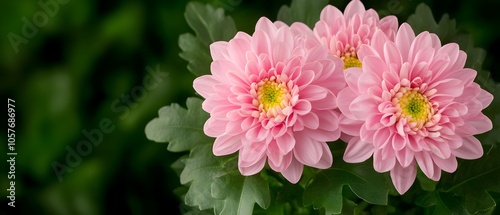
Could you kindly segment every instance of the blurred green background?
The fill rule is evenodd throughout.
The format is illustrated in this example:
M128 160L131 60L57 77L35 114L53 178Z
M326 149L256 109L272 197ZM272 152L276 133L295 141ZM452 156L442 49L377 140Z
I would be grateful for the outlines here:
M178 56L180 50L176 42L180 33L191 32L183 16L187 0L152 0L148 1L116 0L101 1L93 0L41 0L1 1L0 6L0 96L4 102L9 98L16 100L16 208L8 207L8 162L0 164L0 199L2 213L11 214L176 214L181 212L180 201L172 192L179 184L179 179L170 167L171 163L183 154L168 153L165 144L154 143L145 138L144 125L156 116L159 108L174 102L184 105L186 97L193 96L192 82L195 77L186 68L187 63ZM395 14L403 22L419 3L426 2L433 10L435 16L439 18L446 12L456 19L459 28L473 35L476 46L487 49L488 53L484 66L498 80L500 67L496 63L500 54L500 38L498 14L484 12L490 8L500 8L500 3L493 1L455 1L384 0L376 2L364 2L365 6L381 10L385 14ZM289 4L289 0L270 1L266 0L206 0L202 2L224 7L234 19L239 30L251 32L259 17L266 16L275 21L280 5ZM89 153L80 159L71 158L74 165L67 164L67 158L80 142L90 140L82 131L97 131L103 122L110 122L111 132L103 133L100 145L80 149ZM7 159L7 126L3 124L0 152L2 158ZM54 161L68 167L59 180L53 168ZM27 19L32 22L34 18L41 25L35 29L25 29ZM39 3L55 3L43 18L44 9ZM329 1L343 10L347 0ZM167 75L152 76L146 67L160 71ZM92 138L100 139L94 132Z

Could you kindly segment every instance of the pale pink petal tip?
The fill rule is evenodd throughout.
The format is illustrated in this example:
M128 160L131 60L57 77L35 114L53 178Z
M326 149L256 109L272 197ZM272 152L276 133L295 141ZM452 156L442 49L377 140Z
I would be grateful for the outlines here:
M411 165L405 168L404 168L399 165L395 165L394 169L390 170L390 175L394 186L398 192L398 193L403 194L407 192L414 182L416 177L416 169L415 165Z

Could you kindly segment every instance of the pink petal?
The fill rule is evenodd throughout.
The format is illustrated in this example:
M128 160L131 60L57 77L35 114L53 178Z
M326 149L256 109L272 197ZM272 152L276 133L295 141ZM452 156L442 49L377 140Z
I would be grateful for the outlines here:
M271 140L267 146L267 149L266 154L268 159L268 163L273 166L278 168L282 166L284 159L284 154L281 153L276 141L272 140ZM281 169L284 170L285 168Z
M481 89L480 94L477 96L476 100L477 98L481 103L483 107L484 108L488 107L491 103L493 99L493 95L485 90Z
M392 142L392 144L391 145L393 150L397 151L401 150L408 145L408 140L406 139L407 137L406 135L403 137L399 135L395 134L397 135L393 135Z
M457 70L448 76L451 78L452 78L464 81L464 86L467 87L473 82L477 74L477 71L469 68L465 68L463 69Z
M247 176L255 174L262 170L265 164L266 158L266 145L262 142L254 142L252 143L244 144L242 148L240 148L239 155L238 163L239 169L242 174Z
M276 42L274 45L274 49L272 53L273 53L273 59L272 57L274 64L275 64L279 62L285 62L290 58L291 50L294 47L289 45L284 42Z
M317 72L321 71L321 65L317 60L320 59L325 59L328 55L328 51L325 47L318 45L313 47L307 52L307 54L305 60L305 62L309 63L318 64L320 67L316 67L316 69L311 70ZM307 70L306 64L304 69L302 70Z
M218 156L222 156L234 153L240 149L242 145L241 140L241 135L229 136L230 135L226 135L216 138L216 139L213 146L213 151L214 155Z
M399 164L395 164L401 166L404 168L408 167L413 161L414 159L414 151L408 148L409 147L405 147L401 150L396 152L396 157L399 162Z
M327 5L321 12L320 16L320 20L323 21L325 22L323 23L328 23L332 25L332 27L334 27L336 23L337 24L336 28L332 28L334 29L338 29L338 27L342 27L338 25L340 24L344 24L345 26L345 21L344 16L340 10L335 7L331 5ZM332 34L335 32L331 32Z
M328 131L333 131L338 130L339 126L339 120L338 113L330 110L331 111L316 111L316 114L322 117L319 118L319 129L325 130Z
M310 102L306 100L300 99L297 103L293 108L294 108L294 112L298 114L299 115L304 115L310 112L312 107Z
M320 129L313 130L313 129L306 128L301 132L305 132L313 134L311 138L319 142L330 142L338 140L338 139L340 136L340 130L330 131L328 131Z
M425 31L416 36L416 37L412 44L411 44L408 57L408 62L413 63L417 63L421 61L414 61L414 60L417 56L418 53L421 52L426 49L431 48L433 42L429 32Z
M401 165L396 165L395 164L394 169L392 169L390 173L392 181L396 189L401 195L408 191L409 188L411 187L415 180L417 171L416 170L415 164L414 162L404 169Z
M345 116L341 116L339 119L339 127L342 132L352 136L359 136L360 131L361 127L364 123L364 121L360 120L356 120L349 118Z
M458 165L456 157L452 155L449 158L443 159L434 155L432 155L432 158L435 164L441 169L447 172L452 173L456 171Z
M431 97L442 96L457 97L461 95L464 89L464 83L462 80L454 79L443 79L445 80L440 80L433 83L429 85L430 90L431 89L435 89L438 91Z
M396 160L394 151L388 147L381 149L377 149L374 151L373 158L373 163L374 169L378 172L383 173L381 172L386 172L394 168L396 163Z
M268 136L269 132L269 130L264 128L260 125L258 125L254 127L249 129L246 133L246 137L248 140L258 142L263 140Z
M313 80L315 76L315 75L314 71L310 70L304 70L300 72L300 76L295 80L295 84L298 86L305 86L310 84Z
M363 162L372 156L372 155L374 151L373 145L365 143L366 142L361 141L359 137L353 137L349 142L343 156L344 161L348 163L358 163Z
M394 40L394 36L398 27L399 24L398 23L397 17L392 15L388 15L390 16L386 16L380 20L378 27L392 40Z
M227 48L228 42L224 41L216 41L210 45L210 50L211 56L214 61L223 59L227 59L229 55L227 51Z
M387 146L387 145L393 138L390 137L392 136L396 136L390 130L390 129L381 128L376 131L373 136L373 144L375 148L380 149Z
M365 125L367 128L368 129L373 130L381 127L381 123L380 123L382 115L384 114L379 113L375 113L368 117L367 117Z
M277 125L273 127L271 131L271 135L275 138L278 138L285 134L287 130L287 127L285 125L281 124L282 125Z
M243 122L245 118L228 117L233 119L235 120L229 121L227 123L225 131L226 131L226 134L232 135L236 135L240 134L245 131L241 128L241 125ZM233 112L238 112L236 111L230 111Z
M359 91L361 92L365 92L367 88L371 87L372 86L380 86L381 80L382 82L381 77L383 77L383 73L389 71L389 69L384 61L378 57L374 56L368 56L363 59L362 65L363 64L362 68L364 72L360 76L358 83ZM365 76L365 75L369 75L370 76Z
M452 153L457 157L470 160L480 158L483 154L483 148L479 140L477 139L473 136L466 136L468 137L463 137L463 142L462 146L456 149L452 149Z
M220 120L212 118L210 118L205 122L204 127L204 132L207 136L212 137L218 137L224 134L225 133L225 129L227 125L228 122L224 120Z
M378 130L371 130L367 129L367 127L363 124L359 130L359 136L362 141L370 143L373 143L375 132Z
M310 101L314 101L322 99L326 97L328 92L327 91L325 88L315 85L309 85L300 91L300 97L301 99L305 99Z
M372 47L374 54L375 52L375 57L382 57L383 53L383 47L385 43L390 41L384 33L379 29L377 29L374 34L372 38L370 44L371 49ZM365 58L360 58L360 61L361 59L363 63L363 67L365 66L364 59ZM362 51L367 54L368 50L367 50Z
M202 97L207 98L211 96L214 92L213 86L219 83L221 83L215 79L214 79L212 75L204 75L197 78L193 81L193 86L197 93L199 93Z
M441 168L440 168L436 165L433 162L434 168L434 173L432 178L429 179L436 181L440 181L439 180L441 176Z
M470 117L467 117L467 126L470 126L474 129L471 131L473 135L478 134L484 133L491 130L493 125L492 126L492 121L486 116L483 113L479 113L475 115Z
M256 30L252 36L252 41L253 39L252 45L252 49L257 55L270 53L271 47L271 42L269 37L267 33L261 30Z
M363 62L363 59L368 56L373 56L380 57L380 55L377 50L374 47L364 44L363 45L362 44L357 52L358 59L362 62ZM382 40L382 46L383 44L384 40L383 42Z
M324 153L320 142L314 140L309 137L307 133L301 132L299 133L295 133L296 143L293 151L296 159L300 162L306 165L311 166L317 163L318 163L321 158L323 153Z
M295 144L295 138L288 132L278 138L276 138L276 142L278 147L281 154L288 154L294 148Z
M327 144L323 142L321 144L323 152L321 157L319 161L316 164L312 165L311 166L315 168L322 169L326 169L331 167L333 163L333 157Z
M388 42L384 44L383 54L384 52L384 58L387 65L391 65L392 66L394 64L396 70L398 70L403 61L402 60L402 56L399 50L394 43L390 42Z
M230 104L228 105L220 105L213 108L210 113L210 116L216 119L220 119L224 120L227 119L227 113L232 110L238 109L238 106L237 106Z
M455 98L454 101L460 103L466 103L474 99L479 95L481 90L482 90L478 84L474 83L472 83L469 87L465 88L463 94L459 97Z
M355 14L362 13L366 11L364 5L358 0L352 0L346 7L344 11L344 15L346 20L350 20Z
M311 104L314 109L319 110L331 110L337 108L337 99L334 94L328 91L327 92L326 97L322 99L314 101L311 101Z
M311 112L307 114L302 116L299 116L298 119L305 127L312 129L318 129L319 125L319 118L315 113Z
M353 92L358 93L358 83L360 75L364 72L363 71L361 68L353 67L351 68L349 68L349 72L346 72L345 77L346 82Z
M290 165L291 162L293 158L293 153L288 153L290 154L283 155L279 155L280 157L279 163L273 163L271 159L271 157L268 153L269 162L268 163L271 168L272 169L277 172L282 172L286 170Z
M213 77L222 83L226 83L229 81L228 77L228 73L238 74L239 75L244 74L243 68L241 68L236 65L231 61L227 60L219 60L211 62L211 67L210 67Z
M438 49L436 55L444 54L444 55L448 56L449 60L450 63L455 64L459 56L459 48L458 44L454 43L449 43L444 45ZM462 67L460 69L464 67L462 65ZM448 69L450 68L445 68ZM455 70L450 70L453 71ZM443 75L445 75L444 73Z
M351 105L352 101L356 99L358 95L352 90L348 88L344 88L344 89L340 91L337 97L337 103L338 107L342 114L352 119L354 119L356 118L352 113L349 107Z
M449 158L451 154L451 150L448 144L444 144L440 142L435 143L437 144L430 143L429 145L434 156L439 157L443 159Z
M264 32L266 32L272 34L276 32L277 31L277 27L267 18L265 17L261 17L257 22L256 24L255 31L261 30Z
M415 158L418 164L418 165L422 171L427 177L432 179L434 176L434 164L432 159L430 155L425 151L421 151L423 152L419 152L415 153Z
M210 96L210 97L205 99L202 104L202 109L209 113L215 108L219 106L221 104L226 104L227 102L227 100L219 97L220 96L216 95L214 96Z
M352 102L349 106L349 109L357 119L361 120L365 120L368 117L374 113L378 112L378 105L376 101L371 97L373 96L368 95L364 94L366 95L361 95L357 97Z
M292 158L292 160L290 164L287 169L281 172L284 177L289 181L294 184L295 184L299 181L303 171L303 164L299 162L294 158Z
M437 51L433 48L427 47L422 47L415 50L414 49L415 53L414 54L409 56L410 58L408 62L413 65L416 64L421 63L425 63L429 65L431 65L431 63L435 58L436 60L435 52ZM436 78L436 75L434 75L440 73L437 71L433 71L432 75L433 74ZM441 69L445 71L445 67ZM412 78L416 77L414 76L410 77Z
M245 166L243 166L239 165L239 170L243 176L250 176L256 174L262 170L266 162L266 158L267 157L263 156L258 158L260 159L255 163L251 165Z
M455 71L464 68L467 57L467 55L464 51L460 50L458 52L458 56L455 62L452 61L448 69L450 71Z
M244 68L247 61L246 56L246 52L251 50L250 41L244 39L238 38L233 38L233 39L229 41L227 48L228 53L231 58L232 61L241 68Z

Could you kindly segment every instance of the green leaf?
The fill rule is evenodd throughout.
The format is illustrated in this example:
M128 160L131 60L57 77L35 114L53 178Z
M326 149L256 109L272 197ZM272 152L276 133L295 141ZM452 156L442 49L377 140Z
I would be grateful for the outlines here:
M279 10L277 18L282 21L290 25L294 22L302 22L312 28L319 19L322 9L328 4L328 0L316 0L312 1L308 0L292 0L291 6L283 5Z
M188 24L195 32L197 36L203 44L207 46L216 41L226 41L232 38L236 33L236 28L234 22L232 18L224 15L224 11L221 7L216 9L210 5L206 5L196 2L189 2L187 6L185 14L185 18Z
M220 214L224 214L231 215L235 214L246 215L252 215L254 204L257 203L260 207L265 209L269 207L270 203L270 198L269 187L266 181L258 175L250 176L246 177L239 174L239 172L235 174L227 174L217 178L215 182L211 184L212 196L218 199L224 200L224 206L220 210ZM216 212L220 209L216 208Z
M462 206L452 194L448 193L443 193L435 191L437 192L432 192L425 195L416 200L416 204L425 207L426 214L434 215L449 214L469 214L466 209Z
M233 37L236 33L236 28L232 18L224 15L224 10L221 8L216 9L210 5L206 5L196 2L189 2L186 8L185 18L189 26L192 28L196 35L188 33L180 35L179 40L179 46L182 51L179 56L189 62L188 68L194 75L199 76L209 73L211 58L209 49L209 45L217 41L227 41Z
M205 145L200 145L192 149L189 157L185 161L185 167L180 176L180 182L184 185L189 185L189 188L185 196L185 201L186 205L198 207L199 210L203 210L213 208L219 205L219 207L223 206L223 201L213 198L211 192L211 185L214 181L214 178L220 173L224 166L223 157L216 157L212 152L210 144L203 144Z
M478 71L478 77L488 76L489 80L489 72L482 70L482 66L485 58L486 53L485 49L474 47L473 37L470 34L460 33L456 26L456 21L450 18L448 14L443 15L438 24L434 18L431 10L426 4L422 3L417 6L415 13L409 16L407 20L416 34L425 31L437 34L443 44L454 42L459 44L460 49L467 53L467 59L465 67L472 68Z
M188 67L187 65L188 70L194 74L194 75L199 76L209 73L210 64L212 60L210 54L208 46L204 45L199 38L189 33L186 33L179 36L179 46L183 52L179 53L180 57L188 61Z
M306 186L303 198L303 204L308 205L313 204L314 208L317 209L324 207L327 214L338 214L342 212L343 204L343 200L342 189L346 184L358 197L371 204L386 205L388 200L388 189L384 175L374 171L371 160L358 164L346 164L339 160L337 164L335 164L329 169L319 171L312 179L310 183ZM335 157L342 157L339 155Z
M417 7L414 14L410 15L407 20L407 22L412 28L416 35L417 34L424 31L436 32L438 28L438 25L435 20L431 10L425 3L420 3Z
M441 182L443 192L449 192L454 194L459 199L461 204L471 213L475 213L488 210L495 206L495 201L487 191L500 192L500 185L499 181L500 177L500 148L494 147L486 153L479 159L471 161L465 161L461 162L456 172L452 174L447 174L442 177Z
M158 142L169 142L168 149L169 151L176 152L186 151L191 149L198 145L213 142L213 139L206 136L203 131L204 122L210 117L207 113L201 109L202 100L198 98L188 98L186 103L188 109L186 110L176 103L169 106L162 107L159 111L159 117L152 120L146 125L145 132L148 139Z
M416 203L421 206L425 207L430 214L475 214L490 211L494 208L496 204L494 199L489 192L495 192L500 193L500 184L498 181L500 177L500 148L493 148L481 158L477 160L460 162L458 169L452 174L447 174L443 175L440 181L440 189L426 194L418 199Z
M422 3L417 6L415 13L408 17L407 21L412 27L412 28L416 34L420 33L424 31L428 31L437 34L443 43L447 43L451 42L452 38L456 35L458 31L456 28L456 20L450 18L448 14L444 14L441 18L439 22L436 22L432 13L431 9L424 3Z
M173 163L172 162L171 167L177 175L177 176L181 176L180 175L182 171L185 167L185 160L189 157L186 155L181 157Z
M267 182L259 175L247 177L240 174L237 168L237 156L231 156L217 157L212 153L212 149L210 144L196 146L191 152L189 158L185 159L185 167L180 176L181 184L190 186L185 196L185 201L186 205L197 207L200 211L213 208L216 214L252 214L254 203L256 203L264 209L268 207L270 203L270 192Z

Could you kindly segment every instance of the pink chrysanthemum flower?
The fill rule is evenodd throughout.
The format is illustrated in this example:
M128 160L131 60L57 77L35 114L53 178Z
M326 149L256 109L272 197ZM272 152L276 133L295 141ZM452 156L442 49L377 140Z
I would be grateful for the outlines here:
M379 172L389 172L397 192L403 194L410 188L415 179L418 166L428 178L436 181L441 178L441 170L452 173L457 169L457 158L476 159L482 156L483 152L481 144L473 135L480 134L492 129L492 123L481 111L491 103L493 96L473 81L476 75L476 70L464 67L466 55L454 42L441 46L440 39L434 34L425 31L416 36L410 26L404 22L396 34L394 43L379 30L375 33L370 45L363 45L357 53L362 63L362 68L348 68L345 75L348 86L339 93L337 102L343 115L340 120L341 131L353 137L349 141L344 156L345 161L353 163L363 162L373 155L374 169Z
M326 46L330 49L330 54L341 58L344 62L344 69L351 67L361 67L361 63L357 56L357 52L362 44L369 44L374 33L377 29L381 29L389 38L393 38L398 26L398 22L396 16L388 16L380 19L376 11L372 9L365 10L364 5L358 0L352 0L345 9L344 13L332 5L327 5L322 11L320 15L320 19L316 24L314 30L315 35L322 45Z
M228 42L215 42L210 47L212 57L211 74L199 77L194 82L194 89L206 99L203 103L203 109L211 114L203 129L207 135L216 138L213 148L213 153L218 156L227 155L239 151L238 164L240 172L244 175L252 175L261 171L267 160L270 167L275 171L279 172L293 184L299 181L304 165L323 169L332 166L332 155L326 142L338 140L340 133L338 126L338 113L334 110L337 106L336 101L336 94L346 86L342 71L343 61L328 55L328 50L317 42L311 30L303 24L295 23L290 27L280 21L274 23L263 17L258 21L253 36L240 32Z

